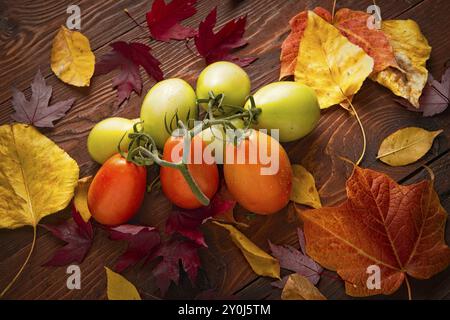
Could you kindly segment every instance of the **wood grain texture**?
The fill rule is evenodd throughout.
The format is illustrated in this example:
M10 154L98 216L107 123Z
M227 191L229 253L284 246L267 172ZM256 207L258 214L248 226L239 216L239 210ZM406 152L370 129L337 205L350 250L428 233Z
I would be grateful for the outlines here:
M138 116L142 98L134 94L126 105L117 106L115 92L111 87L112 74L94 78L90 88L81 90L62 84L50 71L48 66L51 40L58 27L66 18L65 10L70 1L9 1L0 1L0 67L3 77L0 87L0 124L8 123L12 110L9 87L13 84L30 95L29 85L39 65L53 87L54 98L58 100L76 96L77 101L64 119L58 122L54 130L44 132L75 158L80 166L82 176L93 174L98 166L91 161L86 150L86 137L93 125L104 117L121 116L132 118ZM366 157L362 165L387 173L399 181L408 178L408 182L420 178L423 173L419 168L426 163L431 163L439 180L448 177L448 161L450 112L426 119L415 113L404 110L392 101L393 95L377 84L368 81L353 100L370 137ZM197 4L198 14L187 20L186 25L195 26L214 6L218 5L218 23L222 24L243 14L248 14L247 37L250 45L239 51L239 56L255 55L260 58L246 69L252 80L253 90L278 79L280 46L289 31L287 20L301 10L319 5L330 9L332 1L310 1L230 0L226 1L201 1ZM204 66L204 62L189 51L183 42L160 43L151 40L121 11L126 7L142 23L150 1L87 1L80 1L82 12L82 32L88 36L97 58L109 51L108 44L116 40L138 41L151 45L155 56L162 61L165 77L181 77L195 86L195 78ZM341 201L345 197L344 183L351 170L338 156L357 159L361 146L361 138L355 119L342 109L332 108L323 113L319 126L311 135L299 141L285 145L292 163L301 163L315 175L323 203L329 205ZM6 298L49 299L104 299L106 286L103 265L111 266L124 248L124 243L108 241L104 233L98 235L89 255L81 265L82 275L82 290L69 291L66 287L65 268L46 268L40 267L61 243L40 229L36 249L24 274L9 292ZM201 288L216 288L219 295L227 296L234 293L243 298L279 298L279 293L271 288L268 280L259 278L253 273L240 253L223 230L207 223L203 228L209 247L201 252L204 269L201 273L197 289L184 280L178 288L172 287L167 297L192 298ZM417 21L434 49L428 67L435 77L439 77L449 56L450 43L443 30L450 30L450 25L445 13L450 11L450 3L445 0L405 0L399 1L377 0L384 18L411 18ZM412 165L399 168L391 168L375 160L377 149L384 137L400 128L413 125L432 130L441 129L445 130L424 159ZM286 210L270 217L257 216L248 221L245 210L237 209L237 217L251 226L242 231L263 248L267 249L267 238L276 243L287 243L298 246L295 233L296 222L291 219ZM32 232L29 227L16 230L0 230L0 288L4 287L25 258L30 245ZM135 219L135 222L163 227L171 205L160 193L156 192L146 197L144 205ZM431 298L450 298L449 272L444 272L431 280L417 284L416 297ZM124 273L126 277L140 288L148 298L156 294L149 267L138 266ZM319 288L329 298L346 298L342 283L331 274L322 278ZM449 181L438 180L439 192L444 206L449 209ZM337 6L364 10L371 1L339 0ZM68 218L68 210L48 218L43 222L50 223ZM155 83L144 75L144 93ZM400 290L395 297L405 297L404 292Z

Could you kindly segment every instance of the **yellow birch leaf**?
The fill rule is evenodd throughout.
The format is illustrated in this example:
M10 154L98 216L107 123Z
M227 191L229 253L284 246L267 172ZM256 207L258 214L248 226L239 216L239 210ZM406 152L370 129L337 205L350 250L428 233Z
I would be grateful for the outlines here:
M88 222L91 216L90 210L89 210L87 202L87 196L90 184L91 184L93 178L92 176L88 176L83 178L79 180L77 186L75 190L74 199L74 205L76 209L80 214L82 218L85 222Z
M415 162L424 156L430 149L434 140L444 130L433 131L431 132L421 128L415 127L407 127L397 131L385 138L381 144L379 149L377 159L378 159L387 164L393 166L404 166Z
M327 300L317 288L306 278L298 274L291 274L288 278L282 292L281 299L284 300Z
M372 80L376 81L389 89L396 95L407 99L411 104L417 108L419 107L419 99L426 84L428 77L428 72L426 68L426 61L430 58L431 49L427 40L421 32L417 23L412 20L388 20L382 22L382 29L387 36L394 51L395 57L400 68L390 67L372 76Z
M107 294L108 300L142 300L135 286L121 275L112 271L109 268L105 267L107 278Z
M309 86L315 90L322 109L341 103L358 92L366 78L372 73L374 62L372 58L368 55L359 47L350 42L346 37L342 35L338 29L320 17L312 11L308 11L308 22L301 41L299 50L295 72L295 80Z
M79 87L89 86L91 77L93 76L95 63L95 57L91 50L88 38L78 31L72 31L63 26L62 26L53 40L51 55L51 69L59 79L66 83Z
M290 200L300 204L304 204L313 208L322 208L320 197L315 185L315 180L312 174L308 171L303 166L299 165L292 165L293 177L293 184L291 193Z
M241 251L255 273L262 276L266 276L279 279L280 277L280 266L278 260L268 254L257 246L249 239L243 234L233 226L214 221L212 222L228 230L233 241L236 245Z

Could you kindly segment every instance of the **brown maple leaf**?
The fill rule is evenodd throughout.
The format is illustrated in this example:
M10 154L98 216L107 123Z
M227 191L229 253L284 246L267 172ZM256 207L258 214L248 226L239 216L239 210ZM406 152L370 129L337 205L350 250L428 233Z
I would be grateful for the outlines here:
M337 271L345 282L347 295L356 296L366 296L378 294L390 294L396 291L408 275L418 279L427 279L445 269L450 264L450 249L444 241L444 231L447 215L439 200L431 182L425 181L416 184L405 186L400 185L386 175L369 169L362 169L356 166L352 175L347 182L347 200L339 206L310 210L300 213L304 226L307 254L326 268ZM381 274L380 288L368 286L369 266L379 266Z

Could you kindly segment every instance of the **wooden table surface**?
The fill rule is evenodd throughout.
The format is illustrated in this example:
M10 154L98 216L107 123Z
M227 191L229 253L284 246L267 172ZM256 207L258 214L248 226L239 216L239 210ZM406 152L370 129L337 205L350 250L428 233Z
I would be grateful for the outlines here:
M86 139L89 131L96 122L111 116L138 117L143 97L133 93L129 102L119 107L111 83L112 74L94 78L89 88L79 89L63 84L52 73L49 66L51 44L59 26L67 20L66 7L71 4L79 4L82 15L82 31L90 40L91 46L97 58L109 51L109 43L116 40L137 40L151 45L154 55L161 61L165 77L180 77L195 85L195 79L204 66L203 60L192 55L182 40L165 43L152 41L122 11L126 8L142 24L151 1L106 1L83 0L78 1L0 0L0 124L9 123L12 110L10 87L14 86L30 95L30 84L38 67L53 88L53 97L59 101L73 96L77 99L73 107L54 129L45 131L46 135L67 151L79 164L82 176L92 175L99 168L87 154ZM368 134L368 149L362 166L385 172L401 183L411 183L428 177L424 164L432 168L436 176L436 188L444 208L450 210L450 143L450 110L431 118L423 118L417 113L406 111L393 101L394 96L386 89L368 80L353 100ZM249 46L239 51L239 55L254 55L260 58L246 69L252 81L253 90L278 79L280 46L289 32L288 20L299 11L320 5L331 10L332 0L229 0L225 1L201 0L196 5L198 13L184 23L195 27L214 6L218 5L218 24L248 13L247 33ZM37 244L29 264L20 278L6 295L6 299L106 299L106 282L104 266L112 266L125 247L125 243L109 241L103 231L97 236L89 254L81 266L81 290L67 290L66 285L67 276L65 267L53 268L40 266L63 244L39 227ZM292 163L301 163L315 175L322 200L325 205L335 204L345 199L345 181L352 169L337 156L357 159L361 149L360 131L355 120L342 108L335 107L324 111L317 129L306 138L286 145ZM201 250L202 267L197 288L193 288L186 279L181 282L179 287L172 286L166 298L193 298L201 289L214 288L219 296L235 295L239 298L260 299L279 298L280 290L270 287L270 279L259 277L253 273L240 252L221 228L208 223L203 228L209 248ZM450 58L449 20L450 0L377 0L384 18L412 19L417 21L433 48L428 68L437 79L441 76L446 61ZM396 168L387 166L376 160L377 150L383 138L398 129L408 126L418 126L431 130L444 129L431 150L423 159L412 165ZM268 251L267 239L277 244L290 244L298 247L295 232L298 223L285 211L269 217L256 216L250 220L243 209L237 209L237 218L250 224L243 232L257 244ZM0 288L4 288L23 262L30 248L33 229L25 227L15 230L0 230ZM450 268L426 281L411 281L413 297L419 299L450 299L450 272ZM148 195L135 222L162 227L171 206L159 191ZM149 270L137 266L123 274L149 298L159 295ZM327 272L322 278L318 286L322 293L330 299L348 299L341 280L337 280L333 273ZM366 10L371 1L355 0L338 0L338 7ZM66 210L47 218L42 222L51 223L67 219L70 213ZM388 298L407 298L406 290L403 286L398 292ZM144 94L155 82L145 75ZM446 239L450 241L450 229L447 225Z

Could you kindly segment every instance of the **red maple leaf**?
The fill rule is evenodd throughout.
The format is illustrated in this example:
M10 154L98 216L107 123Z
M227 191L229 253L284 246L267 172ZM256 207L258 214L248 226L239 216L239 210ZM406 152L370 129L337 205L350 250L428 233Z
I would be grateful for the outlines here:
M111 240L123 240L127 242L128 246L126 250L118 259L114 268L116 272L121 272L129 267L134 265L145 258L149 257L156 249L160 243L160 237L158 231L152 227L132 225L121 225L110 229L109 230Z
M237 201L233 200L223 199L218 192L212 199L209 205L207 206L192 210L188 210L177 208L171 213L166 222L166 233L170 235L176 232L202 246L207 247L203 234L199 229L200 225L206 220L214 216L223 214L232 209L235 205Z
M53 234L57 238L67 243L65 246L57 250L49 261L44 264L44 266L63 266L68 265L74 262L81 263L84 259L92 245L94 236L94 231L90 222L85 222L74 206L72 213L72 219L55 226L42 224L42 226Z
M200 55L204 57L207 64L222 60L225 60L233 62L242 66L246 66L258 59L253 57L244 58L240 58L231 54L232 50L240 48L244 46L248 43L243 37L245 30L246 20L247 16L244 16L228 22L215 34L213 30L216 24L217 16L217 6L208 15L199 25L198 33L194 39L196 47Z
M153 272L156 282L156 284L160 290L162 296L164 296L168 289L171 281L178 285L180 274L180 260L184 270L193 284L196 282L197 275L201 262L198 253L199 245L192 241L181 239L173 238L162 245L154 255L156 257L160 257L163 259L154 267Z
M142 89L142 80L139 70L139 66L143 67L149 76L153 77L157 81L163 80L163 73L160 67L160 62L152 56L150 47L144 44L135 42L128 43L123 41L111 43L112 51L102 57L100 61L96 63L95 70L95 75L107 74L113 70L119 68L120 72L113 80L113 87L118 89L117 93L119 104L130 97L131 92L134 91L140 96Z
M155 0L150 11L146 15L147 24L151 35L155 40L168 41L171 39L176 40L182 40L190 38L196 35L197 31L193 28L184 26L178 23L192 16L197 12L194 6L197 0L174 0L167 4L166 4L164 0Z

